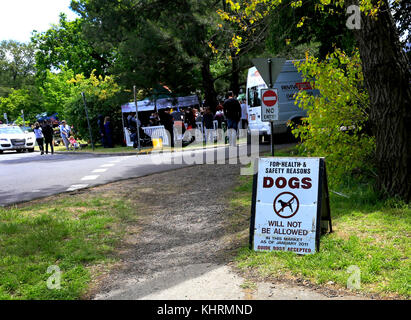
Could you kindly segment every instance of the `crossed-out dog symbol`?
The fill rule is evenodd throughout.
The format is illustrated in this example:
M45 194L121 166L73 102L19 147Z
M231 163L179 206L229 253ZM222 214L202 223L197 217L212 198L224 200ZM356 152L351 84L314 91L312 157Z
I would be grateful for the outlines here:
M289 207L291 211L292 212L293 212L292 203L294 202L295 198L292 198L289 202L281 201L283 200L278 200L278 201L281 205L281 209L278 211L281 212L287 207Z
M274 201L273 205L275 213L279 216L283 218L289 218L295 215L297 212L299 208L299 201L297 197L297 196L290 192L285 192L278 194ZM295 204L294 210L293 208L293 204ZM285 209L288 208L287 212L286 213Z

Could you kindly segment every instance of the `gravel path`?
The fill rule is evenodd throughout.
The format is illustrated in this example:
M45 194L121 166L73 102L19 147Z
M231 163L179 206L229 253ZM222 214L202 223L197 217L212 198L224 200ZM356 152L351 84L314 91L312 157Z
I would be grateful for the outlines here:
M240 165L201 165L110 184L96 188L100 192L113 189L136 199L138 214L141 218L136 226L131 226L119 254L121 258L121 265L102 278L91 294L92 299L216 299L329 299L338 297L295 285L267 283L259 283L253 290L243 289L245 280L229 266L233 255L229 243L225 226L226 217L227 195L235 186L240 170ZM359 299L354 296L345 296L344 299Z

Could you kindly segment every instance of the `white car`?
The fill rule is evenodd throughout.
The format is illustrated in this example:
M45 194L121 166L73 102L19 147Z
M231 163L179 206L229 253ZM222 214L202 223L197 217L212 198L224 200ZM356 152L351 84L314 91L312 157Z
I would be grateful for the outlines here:
M26 148L29 152L33 152L36 144L36 138L33 129L30 127L22 127L22 131L23 129L26 136Z
M34 134L26 133L18 126L10 125L0 125L0 153L6 150L16 150L17 152L21 152L27 149L34 152L35 140Z

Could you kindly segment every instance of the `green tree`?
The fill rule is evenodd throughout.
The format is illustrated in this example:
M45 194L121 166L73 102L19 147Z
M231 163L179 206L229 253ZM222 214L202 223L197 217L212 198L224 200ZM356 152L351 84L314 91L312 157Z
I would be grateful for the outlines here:
M37 90L21 89L11 89L11 90L7 97L0 97L0 114L7 113L9 122L13 122L21 117L21 110L24 110L25 120L32 122L35 120L35 115L41 112L42 110L40 106L40 96Z
M91 40L84 36L83 30L84 21L78 18L72 21L67 21L66 14L61 14L59 24L53 26L48 30L44 32L34 32L32 38L32 42L36 49L35 59L38 74L43 80L49 70L60 70L65 67L74 71L75 74L90 74L94 69L97 74L105 74L111 62L111 55L109 50L103 53L99 53L94 49L95 45Z
M209 16L211 1L191 1L187 0L169 1L158 1L142 0L110 2L99 0L72 1L72 7L88 22L85 30L87 37L94 39L100 44L100 50L111 50L115 52L115 62L109 72L118 76L119 82L126 87L136 85L140 88L149 91L159 84L166 84L174 93L181 94L193 92L202 84L206 99L212 104L216 104L216 95L210 70L212 51L207 43L211 36Z
M39 92L41 96L41 103L44 111L52 113L58 113L59 117L62 118L66 117L65 109L64 108L66 101L72 93L72 85L70 80L74 78L75 74L73 70L67 68L63 68L59 73L54 73L48 70L46 70L45 76L44 80L39 88Z
M353 33L345 26L346 20L345 10L337 5L329 4L329 11L322 11L316 10L316 0L309 0L303 1L301 7L292 7L293 0L282 1L275 10L272 10L267 16L268 29L267 40L267 46L269 50L275 54L285 56L296 47L313 43L318 43L318 55L322 60L329 53L333 52L335 47L339 48L347 52L351 52L355 46L355 41ZM299 23L304 16L303 24Z
M217 15L217 10L222 8L223 1L203 0L205 1L189 0L166 1L162 0L134 0L113 2L100 0L80 0L72 2L72 8L81 15L87 23L85 30L87 38L98 39L101 50L112 50L116 55L110 72L116 75L123 86L128 87L135 85L148 91L159 83L167 85L174 93L180 94L196 92L201 87L207 104L214 108L217 103L216 80L221 90L226 90L228 86L238 92L239 84L239 72L244 68L249 67L249 62L238 55L237 50L231 43L237 39L232 39L232 31L228 31L232 26L228 23L223 26ZM244 48L241 55L248 50ZM226 32L218 32L223 28ZM248 44L258 42L254 40Z
M411 80L410 64L401 44L394 20L391 14L391 8L387 0L336 0L331 3L342 8L358 8L362 11L359 30L352 26L354 36L358 45L361 58L365 87L370 97L370 120L375 138L376 147L377 187L384 194L390 196L397 196L407 202L411 201L411 130L411 114L409 108L411 104L411 88L409 84ZM251 19L259 19L278 7L280 0L255 0L242 7L231 0L226 0L236 11ZM330 8L331 0L318 0L316 4L318 10L325 12ZM298 7L302 6L302 1L294 1L291 6ZM306 17L302 17L298 25L303 24ZM227 16L227 20L236 18ZM359 17L355 17L359 22Z
M32 44L26 44L11 40L12 41L0 41L0 97L5 97L14 89L20 89L26 86L30 86L34 85L35 64L34 57L34 48Z
M78 135L84 139L89 139L89 134L87 120L83 101L81 93L84 92L86 98L89 118L92 131L93 139L96 143L98 136L97 118L99 114L110 117L113 125L114 133L114 140L118 142L123 140L121 112L118 93L121 89L111 76L96 76L93 71L87 79L83 74L78 74L67 82L70 87L70 95L64 101L64 114L68 123L73 126Z

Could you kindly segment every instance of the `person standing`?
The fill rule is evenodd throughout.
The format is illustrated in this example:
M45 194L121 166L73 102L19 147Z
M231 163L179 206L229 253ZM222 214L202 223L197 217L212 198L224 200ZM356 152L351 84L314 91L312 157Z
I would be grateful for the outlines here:
M206 107L205 112L202 118L203 125L205 133L206 144L211 142L212 144L214 141L214 125L213 120L214 122L214 116L212 112L210 107Z
M170 108L166 108L165 110L160 110L160 122L164 127L167 133L170 138L170 143L171 147L174 147L174 121L173 117L170 113Z
M227 121L227 125L229 140L231 145L235 145L236 138L237 136L238 124L241 118L241 106L237 99L234 96L233 92L229 91L227 94L227 99L223 102L224 113L226 117Z
M41 152L41 155L45 154L44 153L43 141L44 137L42 130L42 129L37 121L35 124L34 131L33 129L36 139L36 140Z
M98 127L102 145L103 145L104 148L106 144L105 141L105 135L104 120L104 116L100 114L99 113L97 120Z
M247 129L248 127L248 116L246 100L244 99L243 98L241 105L241 111L242 109L241 116L241 129Z
M59 126L60 131L60 135L67 150L68 152L69 150L69 142L70 130L64 119Z
M54 132L50 120L47 120L42 128L43 133L44 137L45 147L45 153L48 154L48 145L50 145L50 148L51 154L54 154L53 139L53 134Z
M218 128L221 129L222 129L222 125L225 120L223 109L223 107L221 103L217 106L216 111L216 113L214 117L214 120L217 120L218 124Z
M110 117L106 116L104 120L105 137L105 141L106 143L105 147L109 148L113 148L112 135L112 126L110 121Z

